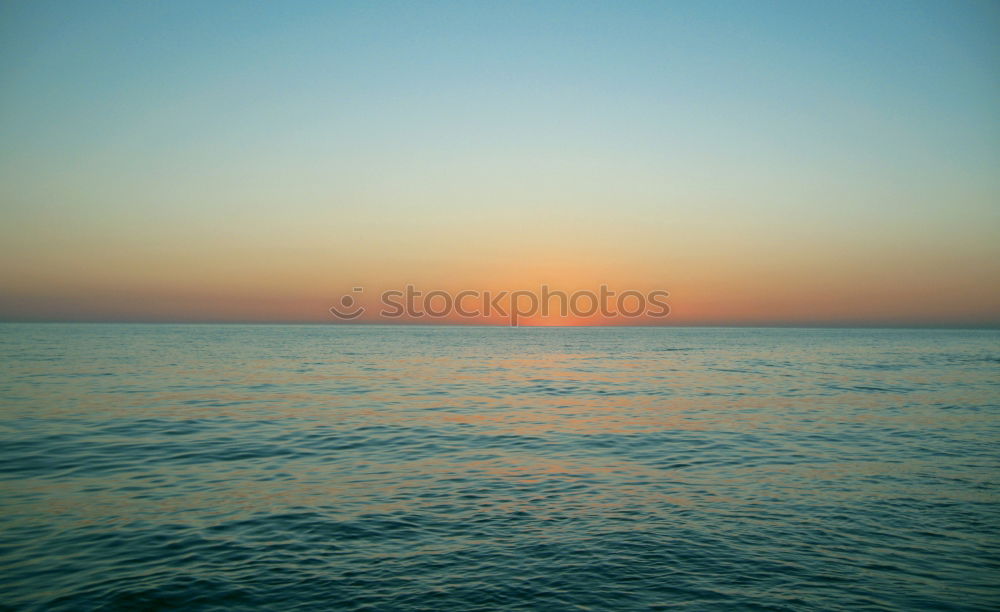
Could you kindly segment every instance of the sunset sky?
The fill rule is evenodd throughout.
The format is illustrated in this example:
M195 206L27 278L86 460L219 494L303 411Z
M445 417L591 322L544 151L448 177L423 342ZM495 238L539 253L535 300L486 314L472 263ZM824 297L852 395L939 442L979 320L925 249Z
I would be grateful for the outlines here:
M603 282L617 289L668 290L672 324L887 325L1000 325L1000 2L407 2L12 2L0 3L0 320L333 322L326 309L357 285L371 293L412 283L425 289L594 289Z

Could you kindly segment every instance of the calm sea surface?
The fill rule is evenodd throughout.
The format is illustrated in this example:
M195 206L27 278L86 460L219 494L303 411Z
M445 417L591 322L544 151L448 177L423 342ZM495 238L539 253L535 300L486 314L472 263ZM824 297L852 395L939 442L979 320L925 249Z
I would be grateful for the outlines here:
M0 324L0 608L48 610L129 609L418 610L616 610L666 607L745 610L995 609L1000 606L1000 331L414 327Z

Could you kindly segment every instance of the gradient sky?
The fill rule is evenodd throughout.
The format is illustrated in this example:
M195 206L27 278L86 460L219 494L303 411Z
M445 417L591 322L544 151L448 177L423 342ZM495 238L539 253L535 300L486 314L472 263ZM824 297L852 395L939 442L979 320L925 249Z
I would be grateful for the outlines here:
M533 289L543 282L557 288L669 290L673 324L1000 325L1000 2L495 2L11 2L0 3L0 320L329 321L326 308L352 287L394 288L410 282L426 289Z

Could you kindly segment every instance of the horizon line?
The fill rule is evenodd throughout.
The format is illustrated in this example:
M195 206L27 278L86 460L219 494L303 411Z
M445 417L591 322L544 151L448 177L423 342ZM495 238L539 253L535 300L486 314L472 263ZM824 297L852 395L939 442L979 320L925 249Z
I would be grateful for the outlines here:
M465 328L531 328L535 329L554 328L659 328L760 329L850 329L897 330L1000 330L1000 322L975 324L915 323L902 323L896 324L881 322L862 323L850 322L783 323L779 322L751 323L728 322L720 323L633 324L535 325L530 324L513 326L499 323L432 323L343 322L242 320L221 321L187 320L62 320L58 319L26 320L0 319L0 324L9 325L53 324L90 325L234 325L257 326L313 326L336 327L442 327Z

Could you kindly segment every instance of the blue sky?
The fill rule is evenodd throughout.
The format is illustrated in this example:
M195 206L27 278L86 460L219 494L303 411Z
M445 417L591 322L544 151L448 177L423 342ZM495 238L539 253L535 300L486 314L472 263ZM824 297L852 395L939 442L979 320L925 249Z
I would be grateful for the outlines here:
M748 271L726 262L774 261L772 284L814 276L817 268L846 288L879 283L856 275L866 261L925 268L968 301L996 300L971 284L996 271L1000 148L1000 5L994 2L394 3L7 2L0 7L0 173L6 266L0 281L33 304L111 287L134 296L151 286L170 286L194 261L236 262L254 254L273 263L272 276L328 262L299 279L303 288L325 274L333 287L407 268L419 244L442 245L408 276L463 277L455 255L485 248L482 265L514 251L521 269L551 260L553 239L568 262L621 262L605 274L654 281L641 266L671 271L656 278L706 298L690 262L707 258L715 287ZM238 264L226 263L187 290L219 283ZM275 258L273 250L292 241L309 253ZM790 257L811 261L812 270L783 270ZM923 294L902 288L892 300L913 301ZM142 282L124 261L148 263ZM991 318L993 304L962 316ZM839 252L859 260L838 269Z

